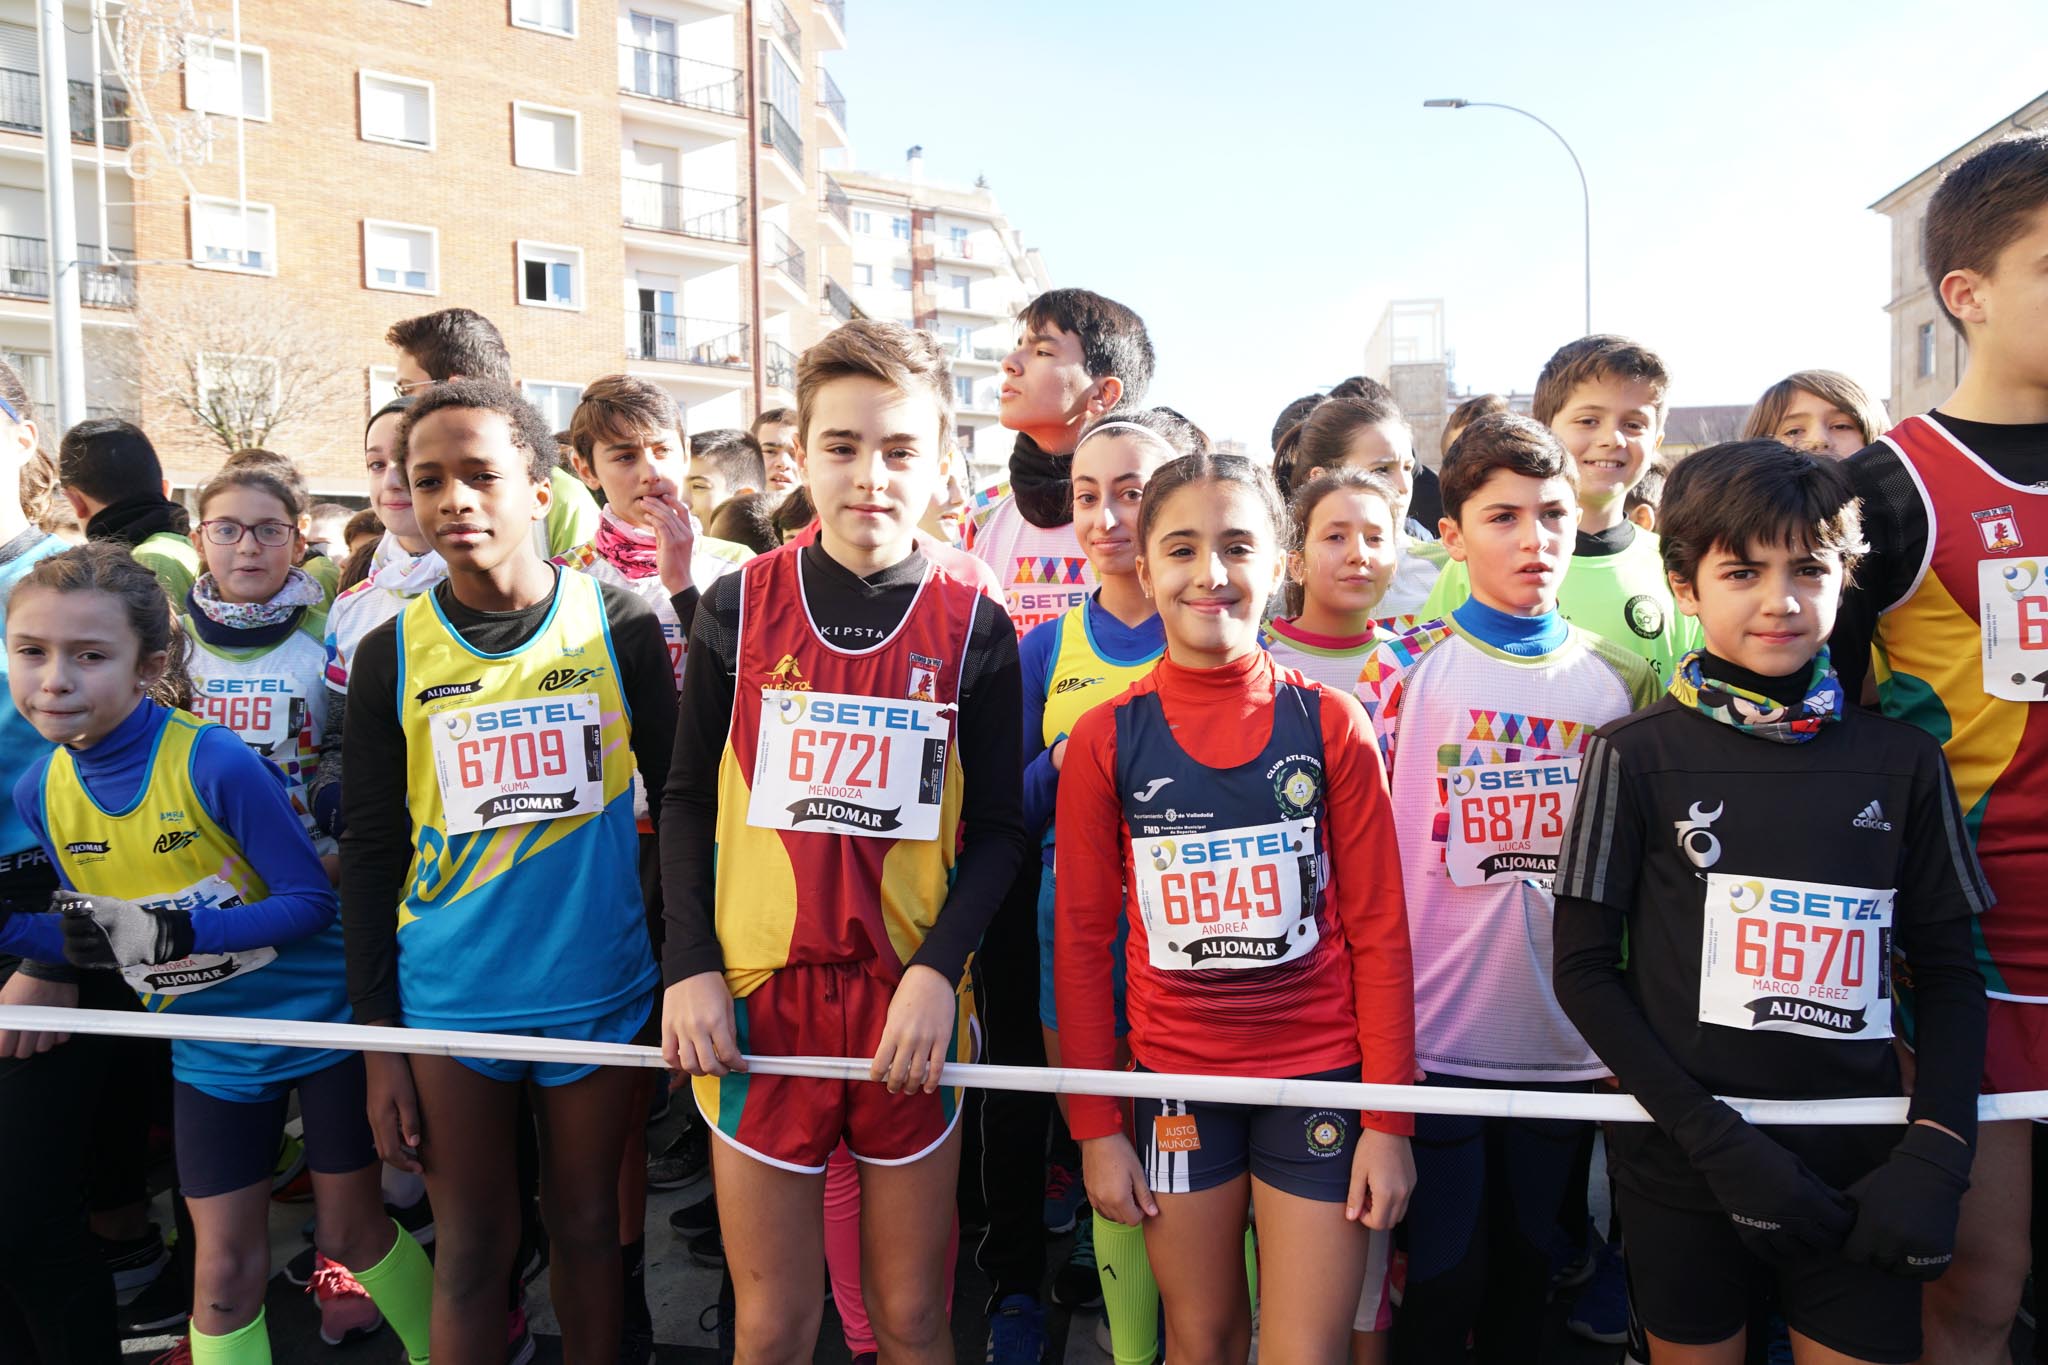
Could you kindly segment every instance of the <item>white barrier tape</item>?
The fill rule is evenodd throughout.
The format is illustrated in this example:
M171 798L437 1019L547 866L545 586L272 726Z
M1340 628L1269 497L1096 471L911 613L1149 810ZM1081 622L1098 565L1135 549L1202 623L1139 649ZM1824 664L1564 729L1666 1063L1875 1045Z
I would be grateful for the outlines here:
M1628 1095L1410 1086L1271 1078L957 1064L943 1067L942 1084L976 1088L1294 1107L1316 1107L1473 1116L1647 1122L1649 1115ZM313 1048L663 1069L661 1050L652 1047L480 1032L309 1023L303 1021L50 1007L0 1006L0 1031L90 1034ZM1904 1097L1800 1101L1729 1098L1727 1102L1752 1123L1787 1125L1902 1124L1908 1109ZM747 1058L750 1074L866 1081L871 1062L864 1058L756 1056ZM2048 1118L2048 1090L1979 1097L1980 1121Z

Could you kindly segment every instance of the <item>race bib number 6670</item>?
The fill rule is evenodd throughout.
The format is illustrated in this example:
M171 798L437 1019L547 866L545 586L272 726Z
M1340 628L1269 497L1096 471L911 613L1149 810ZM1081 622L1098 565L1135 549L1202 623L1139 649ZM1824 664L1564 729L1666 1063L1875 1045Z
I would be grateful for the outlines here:
M764 689L747 821L757 827L909 840L938 838L953 708L944 704L846 694Z
M1746 1030L1781 1031L1837 1040L1891 1037L1890 947L1895 891L1712 872L1706 874L1698 1018L1703 1022Z

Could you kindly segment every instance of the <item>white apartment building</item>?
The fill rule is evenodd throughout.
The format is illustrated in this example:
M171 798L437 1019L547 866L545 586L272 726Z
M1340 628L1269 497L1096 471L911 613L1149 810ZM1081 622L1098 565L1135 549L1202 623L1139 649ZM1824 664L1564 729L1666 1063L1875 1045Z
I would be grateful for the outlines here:
M898 321L936 334L953 360L957 433L978 486L1002 475L1011 444L997 424L1001 361L1016 345L1015 317L1022 304L1051 286L1039 251L1025 247L985 183L966 190L938 185L924 179L922 148L912 147L901 177L849 170L837 176L849 209L850 243L834 260L853 305L867 316Z

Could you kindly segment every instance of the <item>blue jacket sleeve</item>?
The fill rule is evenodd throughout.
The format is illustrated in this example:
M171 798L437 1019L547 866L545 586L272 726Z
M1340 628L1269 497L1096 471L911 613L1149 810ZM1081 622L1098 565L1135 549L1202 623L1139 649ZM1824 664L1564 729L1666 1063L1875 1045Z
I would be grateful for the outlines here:
M218 953L296 942L324 931L338 917L338 898L287 794L283 775L225 727L211 727L201 734L193 750L193 779L209 817L240 847L268 891L264 899L247 905L196 911L193 916L195 952Z
M0 953L38 962L61 964L65 962L61 917L51 913L17 913L0 920ZM42 819L41 793L49 758L45 755L30 766L16 781L12 795L15 808L48 858L55 864L54 854Z
M1032 628L1018 645L1023 697L1023 809L1026 834L1034 845L1041 841L1053 817L1057 798L1059 772L1053 765L1043 737L1044 707L1050 684L1051 663L1057 652L1061 616Z

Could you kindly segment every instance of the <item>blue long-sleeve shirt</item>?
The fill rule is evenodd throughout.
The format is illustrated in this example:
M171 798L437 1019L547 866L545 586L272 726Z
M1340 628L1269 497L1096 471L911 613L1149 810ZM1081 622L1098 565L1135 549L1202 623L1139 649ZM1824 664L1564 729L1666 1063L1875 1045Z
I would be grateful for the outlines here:
M197 909L192 914L195 953L223 953L292 943L317 935L336 921L339 902L287 794L283 775L224 726L205 728L193 746L193 778L208 817L239 846L267 890L263 900L230 907ZM109 809L127 808L139 798L150 775L150 763L170 710L145 699L113 731L89 749L70 751L80 777L93 799ZM64 962L61 915L17 913L0 926L0 951L39 961ZM42 795L50 754L40 756L17 780L13 793L15 810L54 863L54 841L44 822Z
M1023 682L1024 810L1026 831L1036 840L1049 834L1056 806L1059 777L1044 736L1044 714L1060 639L1060 617L1032 629L1018 645ZM1099 604L1099 593L1091 593L1084 604L1088 637L1101 657L1116 665L1134 665L1158 658L1165 645L1163 624L1157 614L1134 626L1127 626ZM1049 848L1044 861L1051 863Z

